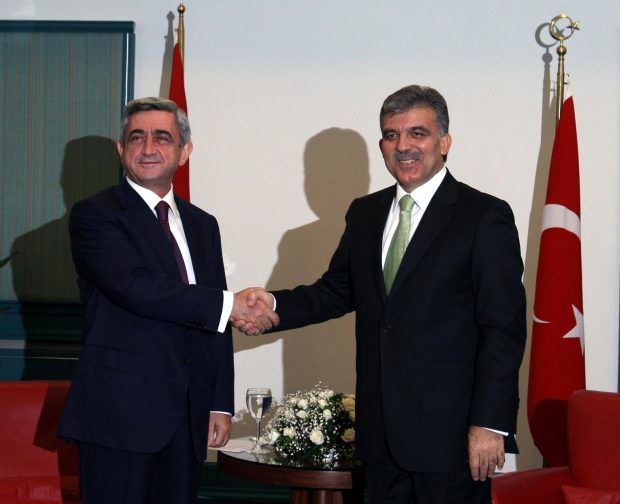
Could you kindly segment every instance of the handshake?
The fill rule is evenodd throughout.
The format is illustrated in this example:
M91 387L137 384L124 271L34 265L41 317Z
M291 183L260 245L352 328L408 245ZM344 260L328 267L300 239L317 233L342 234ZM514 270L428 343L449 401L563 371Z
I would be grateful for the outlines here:
M255 336L275 327L279 324L279 316L274 312L275 302L273 295L261 288L253 287L242 290L234 295L234 302L230 320L233 326L247 335Z

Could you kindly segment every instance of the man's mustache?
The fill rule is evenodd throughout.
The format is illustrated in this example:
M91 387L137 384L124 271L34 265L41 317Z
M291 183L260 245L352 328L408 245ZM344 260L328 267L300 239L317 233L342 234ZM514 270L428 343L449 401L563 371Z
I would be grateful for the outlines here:
M139 162L162 162L161 156L157 155L143 155L139 158Z
M393 157L395 161L407 161L412 160L416 161L421 159L421 155L420 152L416 151L408 151L404 152L398 152L394 153Z

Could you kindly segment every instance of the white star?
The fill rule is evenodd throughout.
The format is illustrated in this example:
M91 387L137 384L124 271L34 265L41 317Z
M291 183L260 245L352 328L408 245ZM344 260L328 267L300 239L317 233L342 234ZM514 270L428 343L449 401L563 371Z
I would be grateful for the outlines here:
M568 332L562 338L579 338L583 357L584 353L584 320L583 315L578 308L573 305L572 306L575 318L576 325Z

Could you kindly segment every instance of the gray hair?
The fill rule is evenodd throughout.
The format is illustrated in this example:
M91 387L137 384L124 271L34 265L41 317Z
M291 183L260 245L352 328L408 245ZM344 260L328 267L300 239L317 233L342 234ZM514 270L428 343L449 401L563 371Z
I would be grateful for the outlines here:
M176 125L180 135L180 147L185 146L191 139L191 132L188 118L185 112L177 106L177 104L171 100L158 97L146 97L144 98L134 99L126 104L123 111L121 121L121 133L120 142L124 143L127 128L130 116L138 112L151 111L163 111L175 114L176 121Z
M445 100L439 92L430 87L415 85L410 85L400 89L387 97L383 103L380 113L380 126L383 131L384 118L388 115L405 113L413 108L426 107L430 108L436 113L436 124L438 128L440 137L442 137L448 133L449 129L449 118L447 105Z

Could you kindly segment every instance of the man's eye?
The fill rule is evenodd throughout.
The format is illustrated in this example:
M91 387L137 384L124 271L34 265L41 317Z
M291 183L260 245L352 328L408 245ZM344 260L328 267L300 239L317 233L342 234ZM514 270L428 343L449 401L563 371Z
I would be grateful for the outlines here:
M129 143L134 144L143 142L145 137L142 135L141 135L134 134L129 136L128 141Z
M427 133L421 130L412 130L410 133L412 137L417 138L422 138L428 135L427 134Z
M169 137L164 135L155 135L153 138L154 142L158 144L159 145L169 145L172 141L173 140Z
M394 140L397 138L397 134L395 133L386 133L383 138L387 140Z

